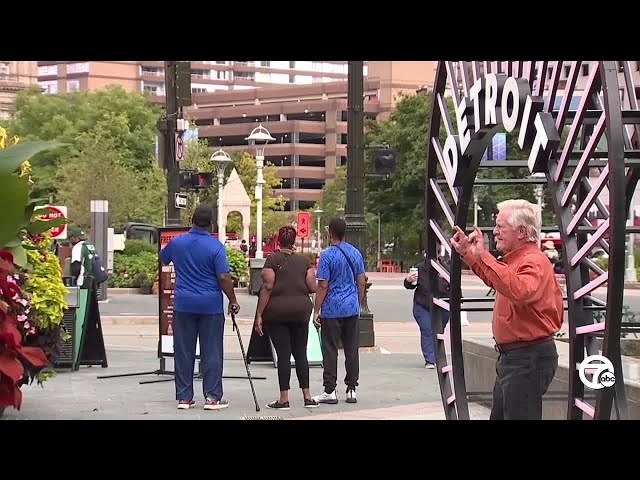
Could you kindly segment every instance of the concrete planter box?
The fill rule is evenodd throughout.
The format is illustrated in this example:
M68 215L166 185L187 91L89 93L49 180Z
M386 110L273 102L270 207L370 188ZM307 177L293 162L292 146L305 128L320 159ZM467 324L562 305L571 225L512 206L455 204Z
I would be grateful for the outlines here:
M490 408L492 403L490 392L492 392L495 380L495 363L498 355L494 348L493 339L489 337L463 338L463 351L466 387L467 392L478 392L489 393L482 400L477 402ZM629 356L623 356L623 372L630 415L631 419L640 420L640 359ZM568 390L568 369L569 347L568 342L557 339L556 343L559 355L559 363L555 378L549 388L548 393L552 392L556 393L560 392L566 394ZM543 420L566 420L568 399L559 400L554 398L543 401ZM583 419L590 420L589 416L583 413ZM590 393L589 389L584 389Z

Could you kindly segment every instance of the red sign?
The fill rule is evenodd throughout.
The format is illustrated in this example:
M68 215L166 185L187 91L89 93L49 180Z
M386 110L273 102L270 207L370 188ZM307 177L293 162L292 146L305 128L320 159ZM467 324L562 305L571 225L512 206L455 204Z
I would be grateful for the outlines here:
M310 212L298 212L297 221L297 233L298 237L303 238L310 238L311 222L311 216Z
M173 336L174 306L175 284L175 272L173 262L168 265L160 265L160 271L158 279L158 289L160 304L159 315L160 313L160 330L161 340L163 336ZM172 239L188 232L189 228L185 227L169 227L160 229L160 236L159 249L160 251L169 244ZM173 354L173 344L170 342L161 343L161 353Z
M67 206L45 206L44 208L48 210L39 217L44 221L49 220L54 220L60 218L67 218ZM67 238L67 227L66 222L64 225L56 227L51 228L50 232L53 238L54 239L63 240Z

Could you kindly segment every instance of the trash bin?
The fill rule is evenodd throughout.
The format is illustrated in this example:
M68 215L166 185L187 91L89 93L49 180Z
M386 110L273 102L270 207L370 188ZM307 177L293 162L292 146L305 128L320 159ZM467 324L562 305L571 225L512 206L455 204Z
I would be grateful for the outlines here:
M265 263L266 259L262 258L251 258L249 261L249 279L248 290L249 294L254 295L258 295L262 284L261 275L261 271Z

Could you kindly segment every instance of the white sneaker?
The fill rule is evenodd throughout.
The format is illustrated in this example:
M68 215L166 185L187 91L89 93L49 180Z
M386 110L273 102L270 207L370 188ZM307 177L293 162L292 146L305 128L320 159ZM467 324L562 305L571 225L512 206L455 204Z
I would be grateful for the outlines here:
M348 388L346 392L346 402L349 403L357 403L356 393L355 388Z
M312 398L318 403L331 404L336 404L338 403L338 399L335 390L331 393L327 393L324 391L320 394Z

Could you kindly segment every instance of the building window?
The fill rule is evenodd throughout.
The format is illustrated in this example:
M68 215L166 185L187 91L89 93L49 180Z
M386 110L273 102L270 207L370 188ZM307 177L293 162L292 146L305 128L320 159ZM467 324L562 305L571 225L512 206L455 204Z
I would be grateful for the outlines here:
M68 80L67 83L67 92L70 93L77 91L80 89L80 81L78 80Z
M260 64L261 67L270 67L270 61L261 61Z
M192 93L205 93L207 92L206 88L198 87L192 87L191 89Z
M56 80L51 80L53 81L49 81L39 82L39 86L43 89L44 93L49 94L57 94L58 92L58 81Z
M234 75L235 78L250 81L254 81L255 79L255 73L253 72L235 72Z
M164 69L159 67L148 67L144 66L142 67L141 68L141 73L142 75L155 76L164 76Z
M88 73L89 71L89 63L87 62L83 62L81 63L73 63L67 64L66 69L67 73Z
M8 62L0 62L0 78L8 78L10 75L10 67Z
M584 76L588 76L589 74L589 65L590 64L586 63L582 65L582 75Z
M38 69L38 76L44 76L57 75L58 73L58 66L56 65L49 65L47 66L39 66Z

